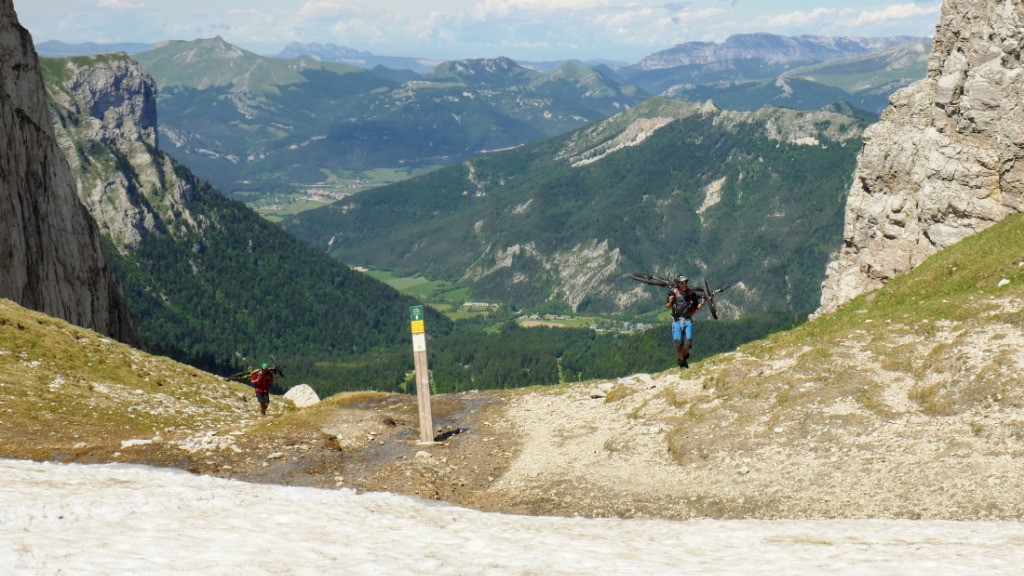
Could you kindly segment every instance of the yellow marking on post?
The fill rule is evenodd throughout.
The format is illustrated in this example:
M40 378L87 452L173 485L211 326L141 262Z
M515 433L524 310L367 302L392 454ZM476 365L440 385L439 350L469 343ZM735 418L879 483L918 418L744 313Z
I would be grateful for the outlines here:
M421 334L425 332L425 322L422 320L415 320L411 322L411 334Z

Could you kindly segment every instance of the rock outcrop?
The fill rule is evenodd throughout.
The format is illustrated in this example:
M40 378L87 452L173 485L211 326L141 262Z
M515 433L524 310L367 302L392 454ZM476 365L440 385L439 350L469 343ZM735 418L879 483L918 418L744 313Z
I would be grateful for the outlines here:
M98 224L101 231L122 254L130 252L149 234L179 234L185 232L202 232L208 224L204 216L195 214L190 207L197 195L192 180L179 177L172 159L158 150L155 81L139 64L123 53L79 59L62 60L49 68L45 79L52 100L56 138L67 157L82 201Z
M105 258L98 229L84 206L78 201L68 164L54 137L38 60L30 34L19 24L12 0L0 0L0 295L24 306L96 331L134 345L140 342L138 330L120 287Z
M928 77L894 94L880 122L867 130L846 209L844 246L828 266L818 313L827 312L917 266L930 255L1022 209L1024 192L1024 75L1021 46L1024 41L1024 5L1014 0L945 0L930 59Z
M284 396L294 404L297 408L303 408L320 403L320 398L312 387L306 384L300 384L288 390Z

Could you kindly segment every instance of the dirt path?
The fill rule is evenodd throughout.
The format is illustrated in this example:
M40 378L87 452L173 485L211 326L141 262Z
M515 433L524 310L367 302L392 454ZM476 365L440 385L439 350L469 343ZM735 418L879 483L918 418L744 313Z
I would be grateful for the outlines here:
M506 503L491 496L488 488L505 473L522 443L504 432L503 393L476 393L435 396L433 402L435 427L440 432L437 444L420 445L415 397L369 393L344 402L313 408L308 419L303 413L248 419L237 425L192 436L189 445L193 450L183 450L181 442L157 442L135 445L112 453L107 449L96 449L88 456L69 459L84 462L123 461L182 468L193 472L250 482L328 488L350 488L360 491L384 491L435 499L484 510L506 510Z

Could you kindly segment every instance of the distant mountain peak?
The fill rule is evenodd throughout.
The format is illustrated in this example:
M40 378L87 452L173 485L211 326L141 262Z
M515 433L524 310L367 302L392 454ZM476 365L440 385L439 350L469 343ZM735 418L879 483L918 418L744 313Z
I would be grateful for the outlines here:
M524 67L506 57L497 57L499 58L469 59L447 62L440 64L427 76L435 80L446 81L472 81L476 83L499 85L504 86L524 78L530 79L541 76L539 72Z
M232 58L241 58L250 55L256 56L255 54L228 42L220 36L216 36L208 39L200 39L196 41L196 50L209 50L221 56Z
M368 51L337 45L332 43L302 42L292 42L277 56L281 58L292 58L304 55L314 57L321 61L328 62L338 62L370 70L381 65L392 70L410 70L418 74L430 72L439 62L435 60L413 57L381 56Z
M119 53L135 54L153 48L154 44L123 42L125 43L67 43L56 40L52 40L35 45L37 52L40 56L51 57L67 57Z
M916 41L927 41L927 39L904 36L881 37L877 38L831 37L806 35L793 37L764 33L734 34L721 43L691 42L679 44L670 49L658 52L641 60L635 67L644 70L655 70L697 64L704 65L721 61L748 59L760 59L770 63L799 63L820 62L861 55Z
M330 56L341 58L360 58L364 59L374 57L373 53L331 43L320 43L316 42L306 43L292 41L278 56L284 58L289 58L302 55L307 55L319 57Z
M711 99L707 99L701 106L700 111L702 116L713 115L717 114L723 110Z
M506 57L502 56L495 58L467 59L452 61L450 64L453 69L470 73L475 73L482 71L493 72L499 70L525 69L514 61Z

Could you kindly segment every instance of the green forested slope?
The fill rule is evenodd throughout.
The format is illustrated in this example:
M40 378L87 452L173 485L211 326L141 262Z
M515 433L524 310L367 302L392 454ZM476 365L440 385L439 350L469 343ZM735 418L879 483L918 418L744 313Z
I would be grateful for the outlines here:
M42 67L55 119L55 133L68 159L82 199L101 227L110 257L134 311L147 348L223 374L276 357L288 367L283 385L306 382L323 391L340 381L363 388L373 388L378 381L358 378L374 373L361 362L374 363L374 358L361 359L367 352L392 348L408 341L408 306L417 303L369 276L356 272L268 222L242 203L226 198L154 146L155 118L151 115L152 81L131 59L117 56L43 60ZM436 334L451 330L451 322L429 310L428 318ZM390 377L392 386L402 381L405 366ZM411 355L402 356L411 369Z
M409 306L415 303L383 284L330 259L266 221L240 203L225 198L179 166L178 177L196 187L189 210L213 223L204 234L149 235L130 253L117 255L116 268L124 279L130 301L151 348L188 359L205 359L221 367L262 360L273 354L283 359L298 356L324 359L353 357L379 347L405 342ZM443 317L430 319L441 331L448 326ZM304 367L294 366L300 375Z
M804 315L816 307L828 253L841 245L842 213L864 121L836 113L769 110L743 116L721 112L700 114L691 106L656 99L595 127L511 151L480 158L286 219L282 225L343 260L390 269L401 275L421 274L470 284L474 297L536 307L553 300L579 311L643 310L649 303L623 275L639 270L709 276L718 283L744 283L731 297L732 315L773 307ZM667 122L637 145L626 146L589 163L580 162L583 152L611 142L642 120L654 118ZM798 125L811 126L810 139L778 137ZM596 137L604 125L617 123L614 130ZM574 282L586 285L582 295L575 292Z

